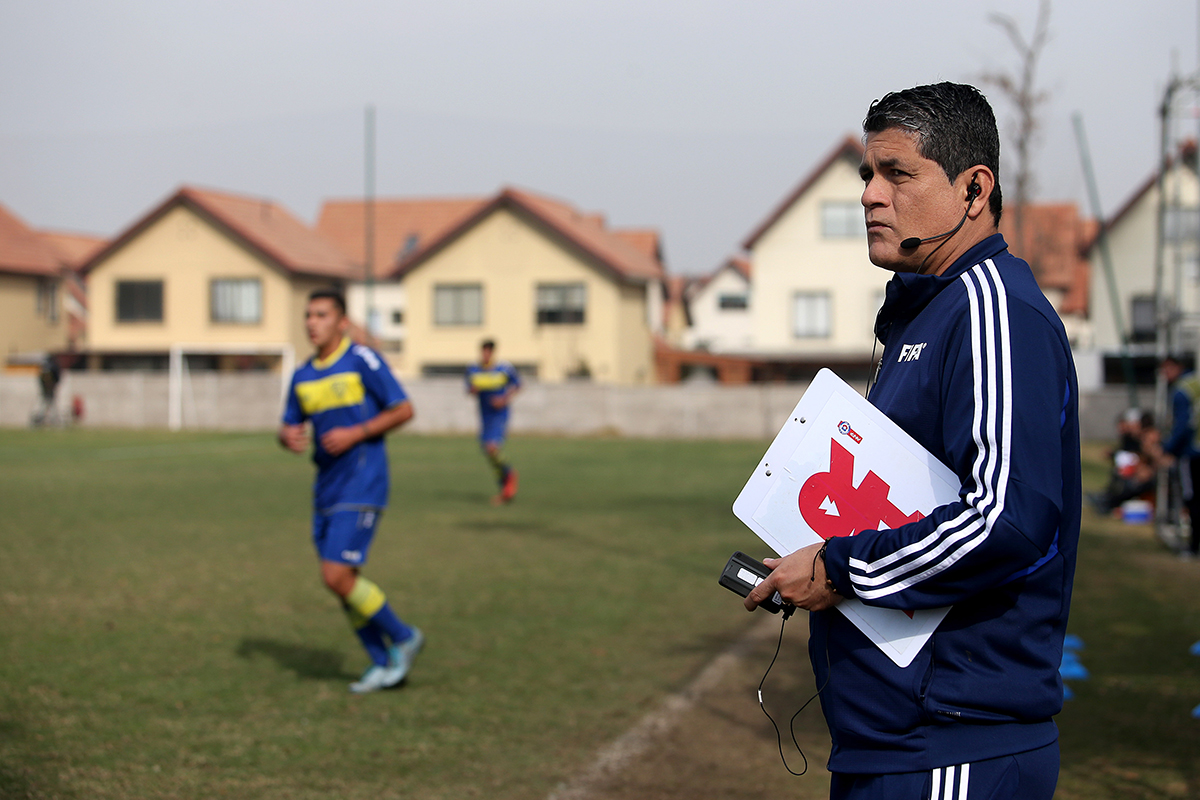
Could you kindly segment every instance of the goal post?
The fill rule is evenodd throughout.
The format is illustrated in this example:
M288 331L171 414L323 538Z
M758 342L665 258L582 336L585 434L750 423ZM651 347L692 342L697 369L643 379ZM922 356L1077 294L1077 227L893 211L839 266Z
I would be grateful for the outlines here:
M168 429L174 431L182 429L184 422L184 402L189 399L194 405L195 399L191 387L187 356L192 355L217 356L234 355L279 356L280 381L279 402L285 398L295 366L295 351L291 344L175 344L170 347L168 370Z

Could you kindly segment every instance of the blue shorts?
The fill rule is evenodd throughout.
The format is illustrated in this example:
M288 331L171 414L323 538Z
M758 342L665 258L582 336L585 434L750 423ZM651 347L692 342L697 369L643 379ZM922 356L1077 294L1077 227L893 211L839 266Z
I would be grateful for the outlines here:
M1051 800L1054 794L1059 771L1059 745L1056 741L1043 747L1025 752L968 764L948 766L922 772L878 775L831 773L830 800Z
M322 512L315 512L313 516L313 542L321 560L355 566L365 564L382 509L371 507L343 508Z
M501 417L486 418L481 421L480 442L484 445L490 444L503 445L505 441L507 424L508 420L506 415Z

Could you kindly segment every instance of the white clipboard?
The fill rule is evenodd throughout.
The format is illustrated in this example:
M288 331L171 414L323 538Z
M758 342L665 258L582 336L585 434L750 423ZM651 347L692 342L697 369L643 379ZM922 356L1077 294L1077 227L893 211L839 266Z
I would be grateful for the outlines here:
M960 482L955 474L830 370L822 369L802 396L733 504L733 513L780 556L828 538L868 530L892 528L925 515L959 498ZM835 606L898 666L907 667L948 612L950 607L904 611L874 607L849 598Z

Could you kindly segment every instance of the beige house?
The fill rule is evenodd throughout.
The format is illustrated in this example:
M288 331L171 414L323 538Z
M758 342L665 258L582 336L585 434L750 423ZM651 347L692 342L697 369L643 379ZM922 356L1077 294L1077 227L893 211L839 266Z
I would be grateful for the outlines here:
M828 365L849 370L868 365L874 341L873 326L890 273L870 264L866 243L864 213L860 200L863 185L858 171L864 149L857 139L848 136L830 152L743 243L754 269L750 295L752 352L759 358L781 364Z
M32 229L4 207L0 205L0 342L7 366L25 368L33 366L47 353L71 350L70 328L64 304L64 281L69 279L69 262L42 233Z
M657 234L645 231L611 231L599 215L584 215L565 203L524 191L508 188L474 210L451 229L402 258L391 277L402 281L406 297L404 353L397 363L401 376L455 375L476 358L482 339L495 338L499 356L539 379L552 382L585 377L603 383L636 384L653 382L654 333L663 320L664 275Z
M393 276L396 264L420 248L445 234L486 203L486 198L381 198L373 201L370 215L367 203L361 199L330 200L324 203L318 217L316 230L350 256L356 265L362 265L355 279L347 287L347 304L351 318L364 321L377 339L381 350L390 361L398 362L406 334L405 317L407 302L403 284ZM365 269L368 259L367 229L369 215L372 234L370 242L371 282L367 282ZM369 321L368 304L374 312L374 321Z
M319 286L342 285L355 274L350 257L277 204L268 200L184 187L158 205L84 264L89 296L89 355L93 368L166 368L169 353L186 354L191 368L286 368L289 358L306 356L310 349L302 322L308 293Z

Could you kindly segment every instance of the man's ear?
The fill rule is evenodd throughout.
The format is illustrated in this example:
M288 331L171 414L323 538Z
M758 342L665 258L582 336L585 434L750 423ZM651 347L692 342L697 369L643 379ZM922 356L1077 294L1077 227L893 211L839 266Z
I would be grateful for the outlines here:
M973 220L978 219L986 210L990 215L990 196L996 184L995 176L991 169L983 165L976 165L962 172L956 182L958 188L962 193L963 203L969 203L968 217Z

